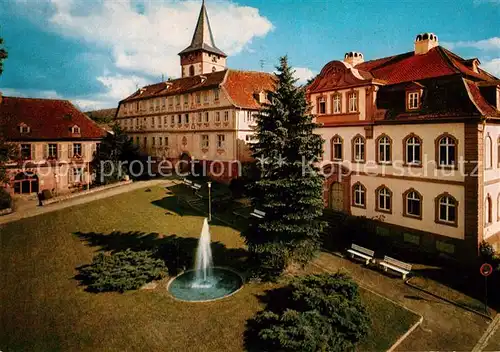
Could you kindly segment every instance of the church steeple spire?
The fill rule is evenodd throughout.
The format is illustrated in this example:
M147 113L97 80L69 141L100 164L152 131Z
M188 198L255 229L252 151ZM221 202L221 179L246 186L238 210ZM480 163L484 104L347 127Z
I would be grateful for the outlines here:
M204 0L202 0L202 4L191 43L188 47L179 53L181 58L182 74L183 77L190 76L224 70L225 69L226 59L227 55L216 46L210 24Z

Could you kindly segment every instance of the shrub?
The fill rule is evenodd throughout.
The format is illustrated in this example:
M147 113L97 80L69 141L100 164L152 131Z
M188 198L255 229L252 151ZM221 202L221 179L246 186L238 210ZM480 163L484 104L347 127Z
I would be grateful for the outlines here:
M4 188L0 187L0 210L11 208L12 202L12 198L11 196Z
M133 251L127 248L127 250L109 254L100 253L94 257L92 264L79 268L80 272L79 278L83 284L88 286L88 290L93 292L116 291L122 292L139 288L147 282L164 277L166 272L166 268L163 260L154 258L151 251Z
M246 339L247 346L250 350L267 351L347 351L354 350L357 343L367 336L370 322L367 311L360 298L357 284L345 274L339 273L333 275L329 274L312 275L293 279L289 285L270 294L266 310L259 313L248 324Z

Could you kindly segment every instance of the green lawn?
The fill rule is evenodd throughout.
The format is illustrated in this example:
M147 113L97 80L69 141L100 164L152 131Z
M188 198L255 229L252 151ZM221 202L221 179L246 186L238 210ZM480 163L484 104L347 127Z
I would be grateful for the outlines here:
M128 246L150 246L161 242L163 236L176 235L183 238L194 238L188 243L194 243L201 229L203 218L195 212L178 207L174 197L166 197L164 188L155 187L149 192L140 190L0 226L1 275L0 280L0 351L134 350L189 351L243 351L243 335L246 320L254 315L262 306L259 297L264 291L275 286L268 284L249 284L231 298L210 303L187 303L175 301L166 291L162 282L155 290L140 290L123 294L113 293L94 294L86 292L74 278L77 267L91 262L93 255L100 250L118 250ZM361 346L362 350L385 349L414 322L415 315L370 293L364 292L364 297L374 322L370 339ZM215 263L239 265L243 251L243 242L235 229L215 223L211 226L212 240L216 242ZM397 327L387 322L400 322Z

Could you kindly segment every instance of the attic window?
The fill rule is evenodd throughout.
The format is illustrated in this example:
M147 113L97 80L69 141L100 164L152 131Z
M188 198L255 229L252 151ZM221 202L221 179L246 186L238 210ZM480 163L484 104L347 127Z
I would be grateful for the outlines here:
M23 123L19 125L19 130L21 134L25 134L30 133L30 127L27 125Z
M420 108L420 92L416 91L411 91L413 92L407 92L407 109L410 110L415 110Z
M75 125L71 128L71 132L74 134L80 134L80 127L76 125Z

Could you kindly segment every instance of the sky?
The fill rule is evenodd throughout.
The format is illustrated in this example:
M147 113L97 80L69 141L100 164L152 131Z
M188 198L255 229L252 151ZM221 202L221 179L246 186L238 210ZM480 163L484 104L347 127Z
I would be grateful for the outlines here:
M4 38L9 57L4 64L4 73L0 78L0 90L5 95L64 99L68 99L84 111L117 106L118 102L134 92L138 87L157 82L163 78L180 76L179 52L189 45L200 9L201 0L0 0L0 37ZM415 37L418 33L433 32L438 36L441 45L466 58L478 57L483 68L500 78L500 0L347 0L205 0L217 46L227 54L229 68L273 72L280 56L287 55L296 72L296 76L302 83L319 73L324 65L333 60L341 60L347 51L362 52L366 60L412 51Z

